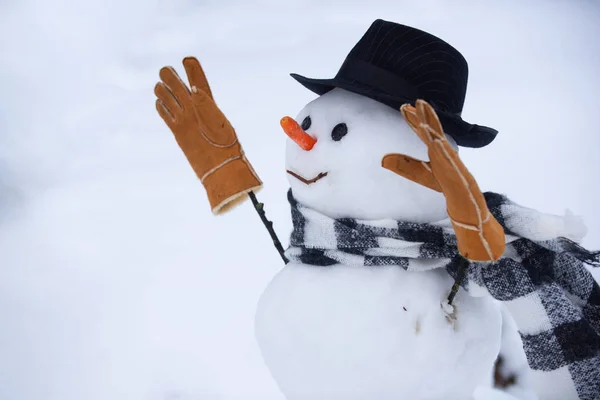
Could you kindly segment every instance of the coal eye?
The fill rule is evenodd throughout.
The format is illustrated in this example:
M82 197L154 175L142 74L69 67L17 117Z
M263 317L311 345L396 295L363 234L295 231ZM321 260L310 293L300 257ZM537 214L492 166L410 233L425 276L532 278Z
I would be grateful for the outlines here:
M306 116L308 117L305 117L303 121L302 120L301 128L305 131L309 129L311 125L312 122L310 116Z
M339 124L338 124L333 128L331 136L334 141L338 141L340 140L347 134L348 130L347 126L345 123L341 123Z

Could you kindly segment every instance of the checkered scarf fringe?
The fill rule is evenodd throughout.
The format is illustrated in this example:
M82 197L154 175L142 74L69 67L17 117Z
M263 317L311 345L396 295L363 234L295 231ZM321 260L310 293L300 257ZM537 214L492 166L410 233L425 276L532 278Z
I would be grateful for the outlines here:
M584 264L598 267L600 263L600 252L588 251L570 239L552 236L544 219L547 215L517 205L502 195L488 192L484 194L490 211L503 227L507 235L507 247L504 257L495 263L471 263L462 287L473 296L489 295L505 304L517 322L530 368L549 382L559 383L565 392L564 399L600 400L600 287ZM418 224L390 220L364 221L353 219L332 219L297 202L290 189L288 194L294 227L286 256L293 262L321 266L340 264L373 267L395 265L411 271L421 271L436 268L446 268L450 275L455 276L459 259L456 240L449 220L431 224Z

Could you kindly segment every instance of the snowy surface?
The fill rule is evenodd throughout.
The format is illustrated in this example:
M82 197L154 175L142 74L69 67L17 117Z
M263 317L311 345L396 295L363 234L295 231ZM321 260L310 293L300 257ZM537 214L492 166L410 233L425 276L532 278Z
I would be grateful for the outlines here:
M463 116L469 121L497 128L501 135L486 149L461 151L482 188L506 193L519 203L561 216L568 207L589 225L584 245L600 249L600 174L598 108L600 49L593 41L600 36L600 6L593 1L461 2L459 6L440 1L255 1L142 1L8 0L0 3L0 35L2 95L0 110L0 398L26 400L122 400L283 399L260 356L253 334L255 305L268 282L280 269L280 261L251 207L242 207L223 217L213 217L202 188L155 109L153 90L160 66L172 64L181 72L181 58L193 54L202 61L218 102L236 128L249 158L266 184L260 195L284 242L291 227L284 162L285 137L277 123L283 115L295 115L314 96L286 74L296 72L313 77L333 77L350 48L376 17L416 26L443 37L463 52L470 64L470 84Z

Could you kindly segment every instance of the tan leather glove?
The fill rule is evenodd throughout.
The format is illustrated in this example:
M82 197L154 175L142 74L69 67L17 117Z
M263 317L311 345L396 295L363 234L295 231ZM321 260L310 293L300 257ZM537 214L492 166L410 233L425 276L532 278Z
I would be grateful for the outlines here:
M386 155L382 161L382 166L408 179L444 194L447 204L447 210L457 237L459 252L466 258L472 261L495 261L501 257L505 248L505 236L503 228L490 213L483 195L474 178L460 159L457 153L447 140L435 111L426 101L418 100L415 107L405 103L401 108L402 113L408 124L428 147L429 163L401 154Z
M206 190L213 214L220 214L225 212L246 199L248 192L260 190L262 182L245 156L234 129L225 116L214 102L210 88L200 63L193 57L185 57L183 64L192 90L187 87L172 67L165 67L160 70L160 77L162 81L156 84L155 89L157 111L173 133L176 140Z

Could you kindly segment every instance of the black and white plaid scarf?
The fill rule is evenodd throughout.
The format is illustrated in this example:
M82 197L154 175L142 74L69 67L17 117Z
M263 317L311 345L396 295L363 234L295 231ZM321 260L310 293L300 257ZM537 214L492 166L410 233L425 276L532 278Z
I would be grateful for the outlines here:
M600 266L600 252L590 252L568 238L560 237L555 218L518 205L497 193L485 193L486 201L491 212L505 230L507 237L507 247L503 258L494 263L471 263L463 286L472 296L490 295L505 304L517 322L530 367L535 372L567 391L559 397L565 399L600 400L600 287L584 264ZM389 265L396 265L411 271L421 271L436 268L445 268L452 276L456 275L459 254L453 230L449 220L431 224L418 224L390 220L364 221L353 219L332 219L295 201L290 189L288 194L294 227L286 254L290 261L318 266L341 264L373 267Z

